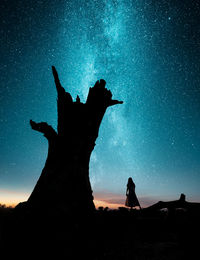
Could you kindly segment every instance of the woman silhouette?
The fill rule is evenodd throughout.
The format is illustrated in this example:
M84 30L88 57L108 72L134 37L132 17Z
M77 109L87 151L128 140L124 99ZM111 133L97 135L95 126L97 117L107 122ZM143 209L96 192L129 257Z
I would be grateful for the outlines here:
M127 185L126 194L127 198L126 199L125 206L130 207L132 209L134 207L139 206L140 210L141 208L141 207L137 198L135 191L135 184L132 179L133 178L129 177Z

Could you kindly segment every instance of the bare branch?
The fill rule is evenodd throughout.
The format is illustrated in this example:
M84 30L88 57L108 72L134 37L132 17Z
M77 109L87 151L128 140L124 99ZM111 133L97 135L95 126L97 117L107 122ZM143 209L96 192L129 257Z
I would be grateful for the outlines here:
M96 82L94 86L95 87L90 88L87 99L86 103L88 104L92 104L93 105L102 107L102 106L106 108L110 106L112 106L117 104L121 104L124 102L116 100L112 100L112 95L111 91L106 88L105 87L106 83L105 80L101 79L101 80Z
M45 137L49 140L56 137L57 135L56 131L52 128L53 127L49 125L45 122L43 122L37 123L31 120L30 119L30 124L33 130L35 130L44 134Z
M108 106L112 106L118 104L123 104L123 101L113 100L111 100Z
M52 68L52 72L54 77L56 88L58 92L63 88L61 85L58 75L58 74L55 67L53 65Z
M73 101L71 96L70 93L66 92L64 88L62 86L59 79L58 74L55 67L53 65L52 67L52 71L54 78L57 91L58 95L58 99L64 99L66 103L72 103Z

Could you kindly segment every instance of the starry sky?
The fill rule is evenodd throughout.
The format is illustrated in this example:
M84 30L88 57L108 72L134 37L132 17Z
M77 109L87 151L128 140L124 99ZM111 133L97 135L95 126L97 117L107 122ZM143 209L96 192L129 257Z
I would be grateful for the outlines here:
M200 28L199 24L200 8L198 1L176 0L88 0L84 1L44 0L15 1L1 0L0 39L1 43L0 56L0 203L14 203L27 199L37 181L46 160L48 145L44 137L31 129L28 120L45 121L56 129L57 121L56 91L51 70L52 65L56 66L62 85L75 98L77 94L85 102L89 87L94 85L95 81L101 78L106 80L108 89L112 91L114 99L124 100L124 104L112 107L108 109L102 123L94 151L91 157L90 170L90 178L96 201L111 205L124 204L127 180L131 175L136 185L136 192L143 207L158 201L176 199L184 192L188 201L200 201L200 70Z

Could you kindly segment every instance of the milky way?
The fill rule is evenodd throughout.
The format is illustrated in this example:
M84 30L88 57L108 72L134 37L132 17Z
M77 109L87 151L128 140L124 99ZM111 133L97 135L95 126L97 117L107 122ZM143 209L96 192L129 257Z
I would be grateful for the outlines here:
M55 65L59 73L62 84L75 98L77 93L84 102L89 88L100 78L106 79L107 86L112 92L114 98L125 101L123 105L109 108L102 123L96 146L91 158L90 175L94 192L99 193L106 191L124 195L127 178L131 175L136 183L138 196L158 199L171 199L179 197L180 193L185 192L188 197L194 200L200 200L199 186L200 178L200 124L199 53L200 34L198 25L199 7L198 3L185 1L160 1L156 3L152 1L109 0L83 1L49 1L48 5L43 1L30 1L25 4L19 0L12 3L2 2L1 47L1 75L0 142L0 191L13 190L29 194L38 178L45 161L47 150L47 144L44 138L30 129L29 120L46 121L56 129L56 92L51 72L51 65Z

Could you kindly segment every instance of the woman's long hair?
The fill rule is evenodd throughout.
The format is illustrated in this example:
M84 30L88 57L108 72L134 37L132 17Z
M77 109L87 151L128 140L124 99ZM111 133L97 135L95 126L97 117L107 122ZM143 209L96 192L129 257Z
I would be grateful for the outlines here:
M135 185L131 177L129 177L128 180L127 186L128 188L133 187L135 187Z

